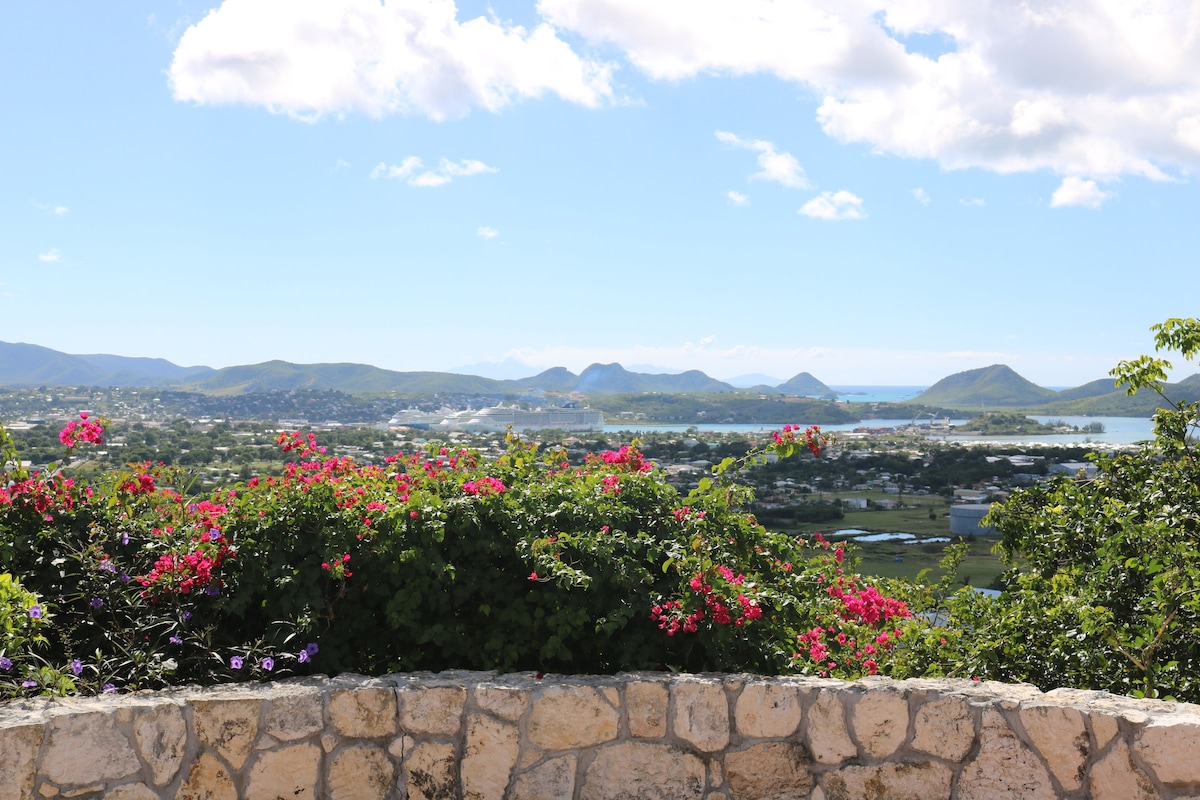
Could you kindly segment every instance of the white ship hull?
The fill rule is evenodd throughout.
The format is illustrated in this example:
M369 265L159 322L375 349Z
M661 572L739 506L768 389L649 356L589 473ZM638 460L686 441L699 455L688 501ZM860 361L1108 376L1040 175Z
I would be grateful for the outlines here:
M557 408L530 410L500 406L491 408L463 411L446 418L439 424L439 428L472 432L503 432L510 428L515 431L546 429L557 429L569 432L603 432L604 420L602 412L588 408Z

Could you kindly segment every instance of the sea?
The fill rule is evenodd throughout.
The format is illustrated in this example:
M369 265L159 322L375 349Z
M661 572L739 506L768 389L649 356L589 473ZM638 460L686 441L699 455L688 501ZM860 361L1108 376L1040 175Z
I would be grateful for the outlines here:
M1091 445L1130 445L1153 438L1153 423L1150 419L1118 417L1034 416L1035 420L1045 423L1060 420L1067 425L1080 427L1095 422L1103 423L1105 429L1103 433L1074 433L1007 436L960 436L939 434L930 438L952 442L993 443L1003 445L1032 445L1036 444L1072 446ZM757 433L766 434L780 429L785 423L771 424L758 423L746 424L657 425L623 422L619 424L605 424L604 433L688 432L694 428L700 433ZM911 418L898 419L867 419L853 423L819 425L824 433L851 432L858 428L900 428L914 423ZM950 425L963 425L968 420L950 418ZM809 424L802 420L792 420L789 424L805 427Z
M1080 427L1097 422L1105 426L1102 433L1074 433L984 437L972 436L938 435L940 440L1011 445L1034 444L1057 445L1130 445L1153 438L1153 422L1149 418L1061 416L1032 416L1039 422L1061 421L1069 426ZM813 423L794 419L771 424L758 423L747 424L654 425L626 422L605 425L605 433L632 432L686 432L696 427L701 432L728 433L767 433L788 424L806 426ZM884 403L911 400L929 387L923 386L901 386L840 385L829 387L837 392L839 401L851 403ZM858 428L900 428L918 421L910 418L872 418L853 423L821 425L822 432L832 433L853 431ZM950 425L961 425L968 420L950 418ZM926 416L919 421L930 422Z

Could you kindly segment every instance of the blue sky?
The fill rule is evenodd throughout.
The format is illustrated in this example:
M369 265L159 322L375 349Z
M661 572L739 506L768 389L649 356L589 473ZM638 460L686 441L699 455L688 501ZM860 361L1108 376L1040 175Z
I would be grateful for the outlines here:
M72 352L162 357L183 365L349 361L399 370L459 370L506 377L612 361L643 370L701 369L720 379L755 373L784 379L806 370L829 384L928 384L954 372L1003 362L1042 386L1068 386L1102 377L1117 361L1151 350L1150 325L1172 316L1195 316L1200 124L1200 7L1185 3L796 0L550 0L504 3L376 0L130 1L114 4L13 2L0 8L0 337Z

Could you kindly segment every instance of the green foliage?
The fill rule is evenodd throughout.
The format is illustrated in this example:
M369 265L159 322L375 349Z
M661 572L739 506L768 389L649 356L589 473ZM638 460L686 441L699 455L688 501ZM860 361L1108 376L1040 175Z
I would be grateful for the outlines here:
M955 671L989 678L1028 681L1045 688L1068 686L1103 689L1142 696L1200 700L1200 553L1195 546L1200 533L1200 469L1191 450L1198 415L1196 403L1169 403L1156 416L1156 440L1131 453L1091 456L1099 469L1094 479L1063 477L1014 494L1007 502L994 507L989 520L1001 534L1000 552L1010 566L1004 592L995 600L960 593L950 604L951 630L960 631ZM1200 352L1200 322L1173 319L1155 328L1157 348L1177 351L1190 360ZM1132 391L1148 388L1159 392L1169 361L1144 356L1116 367L1112 374Z
M588 672L646 669L793 671L849 676L888 670L904 608L851 574L852 556L843 548L770 533L745 512L752 492L735 478L740 468L764 461L765 452L725 461L685 499L652 469L635 446L588 456L581 465L512 437L507 455L486 463L474 451L437 449L390 457L382 468L324 456L312 436L296 433L277 442L297 460L280 475L197 496L183 469L138 463L85 486L62 474L9 477L0 493L0 556L26 587L48 600L56 615L37 654L30 639L13 640L9 657L20 670L51 664L76 676L71 686L47 680L7 687L11 692L95 691L262 678L317 670L330 673L459 668ZM787 428L769 448L779 457L821 451L820 432Z
M1053 433L1055 427L1051 424L1044 424L1021 414L1013 413L987 413L974 418L960 427L964 431L974 431L986 435L1007 435L1037 433Z

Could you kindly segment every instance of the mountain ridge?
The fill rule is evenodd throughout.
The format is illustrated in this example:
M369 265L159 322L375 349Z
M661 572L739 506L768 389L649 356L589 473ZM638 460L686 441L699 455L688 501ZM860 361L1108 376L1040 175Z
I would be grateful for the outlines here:
M69 385L159 387L222 395L306 389L332 389L354 394L396 393L401 394L443 393L500 396L538 391L607 394L654 392L667 394L737 392L737 388L695 369L676 373L644 373L628 371L619 364L591 364L578 375L563 367L553 367L533 376L517 379L495 379L450 372L417 371L402 372L349 362L300 364L279 360L216 369L205 366L182 367L161 358L129 357L105 354L73 355L32 344L0 342L0 385L19 387ZM806 372L777 387L755 387L763 392L801 396L830 394L830 389ZM807 380L796 384L803 375Z
M452 394L497 398L543 392L564 394L574 392L597 395L652 393L668 394L747 393L804 397L830 397L838 394L808 372L801 372L777 386L739 388L695 370L673 373L639 373L617 364L591 364L578 375L563 367L552 367L536 375L518 379L498 379L448 372L419 371L400 372L357 363L297 364L280 360L215 369L207 366L182 367L164 359L97 354L72 355L34 344L0 342L0 386L20 387L53 386L151 387L229 396L275 391L336 390L351 394ZM1048 415L1152 415L1162 400L1147 391L1130 398L1109 377L1059 391L1036 386L1006 365L998 364L950 375L901 405L965 410L1009 409ZM1200 373L1166 386L1167 395L1176 400L1200 400Z

